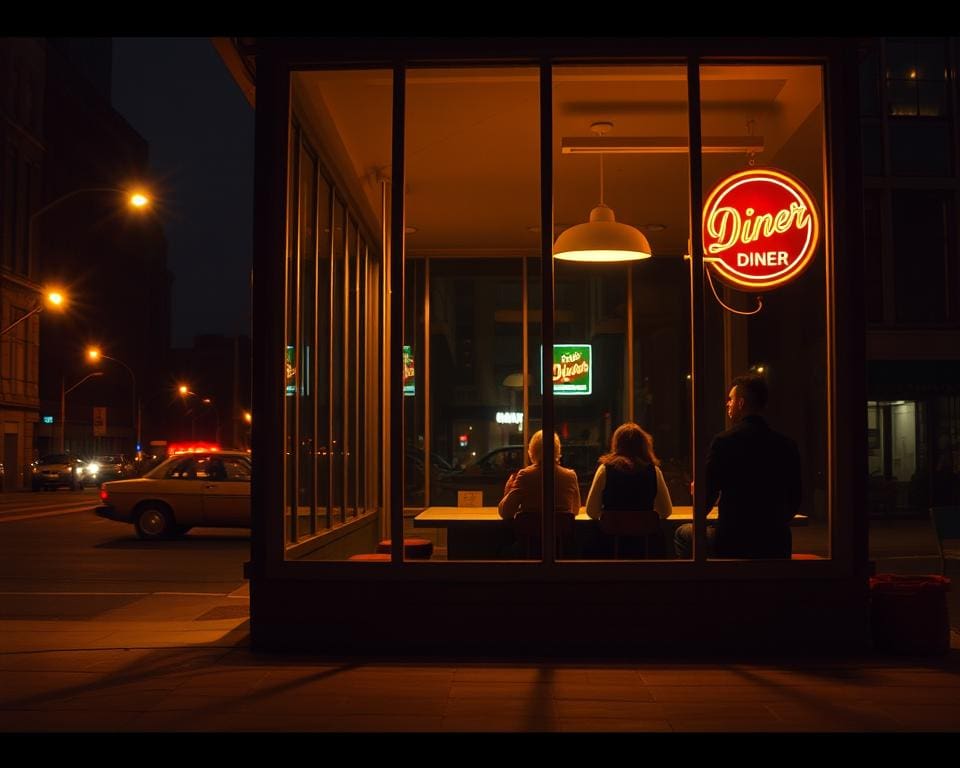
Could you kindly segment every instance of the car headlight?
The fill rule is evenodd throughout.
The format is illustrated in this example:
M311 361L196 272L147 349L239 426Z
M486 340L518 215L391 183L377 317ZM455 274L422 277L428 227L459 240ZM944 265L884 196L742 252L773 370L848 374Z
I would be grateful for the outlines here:
M93 475L97 474L100 470L100 465L94 462L89 464L86 468L86 472Z

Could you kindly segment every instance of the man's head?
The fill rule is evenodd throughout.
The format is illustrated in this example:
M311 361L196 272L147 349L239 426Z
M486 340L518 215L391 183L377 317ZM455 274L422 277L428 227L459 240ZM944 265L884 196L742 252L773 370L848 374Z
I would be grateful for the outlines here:
M542 430L538 430L531 438L528 448L529 457L533 464L540 464L542 460L543 448L543 435ZM558 436L554 433L554 461L558 462L561 455L561 444Z
M732 381L727 400L727 414L732 423L737 423L745 416L760 413L766 405L768 397L768 388L765 378L756 374L750 374L737 377Z

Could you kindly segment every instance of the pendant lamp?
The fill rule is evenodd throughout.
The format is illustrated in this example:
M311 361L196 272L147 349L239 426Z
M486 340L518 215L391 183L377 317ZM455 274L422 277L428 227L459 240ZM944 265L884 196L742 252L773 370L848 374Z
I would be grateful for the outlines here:
M600 203L590 212L589 222L572 226L559 235L554 244L553 253L556 259L586 262L616 262L646 259L653 255L647 238L636 228L616 221L614 211L603 202L603 152L600 157ZM595 135L602 136L612 128L612 122L598 122L590 126Z

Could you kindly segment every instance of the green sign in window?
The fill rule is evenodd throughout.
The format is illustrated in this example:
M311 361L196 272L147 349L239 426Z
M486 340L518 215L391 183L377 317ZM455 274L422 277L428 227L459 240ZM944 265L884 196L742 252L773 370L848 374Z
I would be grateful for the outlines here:
M403 345L403 392L404 396L411 396L415 395L415 370L414 359L411 346L407 345Z
M592 391L592 367L591 344L555 344L553 350L553 386L554 394L558 396L571 396L590 395ZM541 394L543 389L541 372Z
M296 354L294 345L286 345L285 372L285 382L286 380L285 392L286 396L292 396L296 394Z

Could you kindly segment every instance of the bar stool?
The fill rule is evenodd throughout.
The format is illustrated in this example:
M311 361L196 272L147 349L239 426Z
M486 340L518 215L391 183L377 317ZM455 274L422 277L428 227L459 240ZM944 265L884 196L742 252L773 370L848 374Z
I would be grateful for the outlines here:
M514 534L520 543L523 553L523 559L537 558L541 557L541 540L542 520L541 511L536 509L526 510L520 509L513 519L513 528ZM558 557L564 557L574 540L574 525L575 517L569 510L556 510L555 515L555 537Z
M364 553L360 554L356 554L352 555L347 558L348 561L365 562L390 562L391 558L390 554L372 553Z
M642 538L643 542L645 559L649 557L649 538L654 535L661 536L660 520L656 510L605 510L601 512L600 525L602 532L613 537L614 559L619 559L620 537Z
M404 558L409 560L414 559L430 559L433 552L433 541L423 538L406 538L403 540L404 546ZM384 539L379 542L377 546L377 553L386 554L388 559L391 551L392 543L392 539Z

